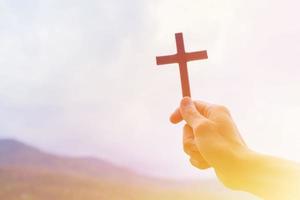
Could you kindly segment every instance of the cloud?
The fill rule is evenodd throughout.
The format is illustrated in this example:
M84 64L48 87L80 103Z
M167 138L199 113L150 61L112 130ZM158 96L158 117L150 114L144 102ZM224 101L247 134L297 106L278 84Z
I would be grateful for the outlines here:
M28 2L24 6L8 1L1 4L2 16L1 21L4 26L1 30L1 65L3 69L0 73L1 79L1 105L3 112L3 122L14 121L13 125L9 126L10 123L4 123L1 127L6 133L35 141L41 139L35 133L31 137L32 132L46 132L45 136L50 140L54 140L56 136L71 138L77 133L84 138L87 131L94 135L97 131L91 131L89 125L97 127L106 125L105 118L110 119L109 113L114 113L115 101L118 90L122 89L122 80L118 84L119 73L126 72L126 68L122 69L115 63L120 59L121 53L129 37L138 37L144 26L143 5L138 1L90 1L86 3L78 1L48 1L38 2L34 1Z
M155 66L155 55L175 53L174 33L183 31L188 51L208 50L209 59L205 61L193 62L189 64L192 93L193 97L227 105L231 110L246 140L257 149L270 153L279 153L278 145L287 146L279 139L286 134L292 139L296 137L291 128L284 130L288 123L287 117L298 104L300 97L295 91L299 90L298 79L299 25L295 21L298 17L295 3L289 1L282 5L277 2L263 1L242 2L233 0L224 2L214 0L206 1L174 1L168 0L147 2L135 0L125 1L77 1L61 0L49 1L0 1L0 14L0 136L16 137L55 152L78 155L83 154L96 155L155 174L178 176L194 176L195 172L190 169L181 148L181 129L168 123L168 115L178 104L181 96L178 69L176 65L161 67ZM281 127L276 127L281 119L275 113L283 113L285 124ZM272 138L272 142L267 143L260 138L263 133L265 138ZM291 151L286 150L286 156Z

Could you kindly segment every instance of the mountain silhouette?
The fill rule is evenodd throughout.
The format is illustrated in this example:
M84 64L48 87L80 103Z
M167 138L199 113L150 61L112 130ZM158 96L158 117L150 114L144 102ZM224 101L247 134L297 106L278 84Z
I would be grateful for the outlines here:
M95 158L90 158L86 157L80 158L76 158L64 156L60 156L47 153L28 145L16 140L10 139L2 139L0 142L0 167L13 168L32 169L49 171L53 171L57 173L70 174L79 174L89 176L97 177L115 179L113 178L124 179L130 177L130 179L137 179L142 178L132 171L123 167L120 167L103 160Z
M226 200L233 200L238 199L249 200L254 198L244 194L230 192L214 182L210 181L200 181L196 184L190 181L181 182L169 180L164 180L156 178L144 176L124 167L117 166L101 159L93 158L79 158L55 155L42 151L36 148L16 140L10 139L1 139L0 144L0 200L17 200L21 199L30 200L118 200L150 200L154 199L159 200L193 200L200 199L215 200L219 199Z

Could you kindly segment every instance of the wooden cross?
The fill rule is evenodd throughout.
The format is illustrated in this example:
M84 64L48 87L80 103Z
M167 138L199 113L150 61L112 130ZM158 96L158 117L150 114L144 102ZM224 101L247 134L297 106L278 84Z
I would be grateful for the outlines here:
M179 65L181 79L182 93L183 97L187 96L191 97L188 74L187 63L189 61L197 60L206 59L208 58L207 51L190 52L190 53L185 52L184 42L182 33L177 33L175 34L177 50L177 54L165 56L156 57L157 65L161 65L174 63L178 63Z

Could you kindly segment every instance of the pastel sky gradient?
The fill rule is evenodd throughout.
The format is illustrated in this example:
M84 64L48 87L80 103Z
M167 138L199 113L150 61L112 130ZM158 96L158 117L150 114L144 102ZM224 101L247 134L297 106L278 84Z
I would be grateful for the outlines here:
M179 104L181 95L178 66L174 65L156 67L155 56L175 53L174 33L183 31L187 51L208 50L209 60L190 62L189 67L192 94L193 98L225 105L229 108L242 134L249 146L258 151L300 161L300 116L300 42L299 3L295 1L257 0L248 1L234 0L223 1L215 0L155 0L151 1L139 0L98 0L82 1L60 0L0 0L0 137L16 138L55 153L71 155L88 155L97 156L148 174L171 177L202 177L212 175L212 171L200 172L192 168L182 150L182 140L181 125L171 125L168 120L169 115Z

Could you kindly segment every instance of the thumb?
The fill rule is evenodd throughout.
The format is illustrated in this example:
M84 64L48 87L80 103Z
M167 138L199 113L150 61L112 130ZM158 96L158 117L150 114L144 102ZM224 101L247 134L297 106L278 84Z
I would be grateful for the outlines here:
M198 125L202 124L202 123L207 121L207 120L204 116L199 113L191 98L187 97L184 97L181 102L180 107L180 112L182 116L182 117L190 127L191 127L195 130L196 129Z

